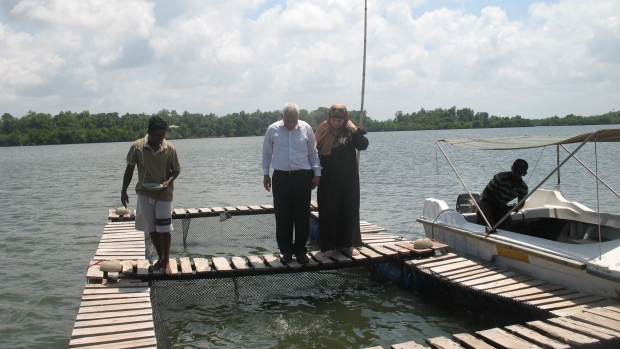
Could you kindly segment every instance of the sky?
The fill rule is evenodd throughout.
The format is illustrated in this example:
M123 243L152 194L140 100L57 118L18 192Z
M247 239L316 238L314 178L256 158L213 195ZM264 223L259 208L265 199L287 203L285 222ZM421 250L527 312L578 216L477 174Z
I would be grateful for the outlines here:
M101 113L155 113L163 109L223 116L233 112L274 111L291 101L310 111L339 102L353 111L361 108L364 41L364 0L205 0L201 1L135 0L0 0L0 112L20 117L31 111L55 115L62 111ZM397 111L407 113L436 108L468 108L493 115L535 119L572 114L590 116L620 109L620 0L561 0L557 1L499 0L368 0L367 42L364 108L374 120L392 119Z

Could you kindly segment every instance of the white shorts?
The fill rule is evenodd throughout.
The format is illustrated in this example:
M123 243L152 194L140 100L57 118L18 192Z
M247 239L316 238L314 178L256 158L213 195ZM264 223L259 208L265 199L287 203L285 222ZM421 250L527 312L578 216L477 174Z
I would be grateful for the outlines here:
M173 231L171 216L172 209L171 202L156 200L143 195L138 195L135 222L135 229L141 231L148 233L152 232L165 233Z

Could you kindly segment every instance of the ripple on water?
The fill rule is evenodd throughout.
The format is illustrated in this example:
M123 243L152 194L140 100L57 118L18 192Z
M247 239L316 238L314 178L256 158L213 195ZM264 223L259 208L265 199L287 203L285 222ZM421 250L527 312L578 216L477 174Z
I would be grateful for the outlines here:
M3 224L0 254L0 347L67 348L85 282L84 272L97 247L109 209L120 206L118 194L130 142L96 144L0 148L0 177L4 179L0 194L3 200ZM181 303L189 297L198 297L186 308L175 308L178 312L164 310L168 333L174 345L180 347L350 347L389 346L395 343L494 327L496 320L490 311L479 317L465 304L450 303L450 294L435 298L386 286L358 287L354 278L345 282L316 280L290 299L278 292L279 280L271 280L272 297L250 297L246 302L259 305L253 308L225 293L220 294L231 311L205 294L188 294L186 288L175 289ZM361 218L399 235L409 231L408 238L424 237L423 226L413 224L422 211L424 198L441 197L452 208L463 187L434 145L436 139L534 134L572 135L600 128L596 126L569 127L369 133L370 147L361 154L360 170L361 190ZM272 194L264 191L260 166L262 136L228 139L173 140L184 168L175 185L174 207L180 208L272 204ZM541 149L506 152L484 152L445 148L448 154L472 191L481 191L494 173L507 170L515 158L523 158L534 165L541 154ZM562 185L553 177L543 188L561 190L566 198L596 209L596 182L578 163L571 160L562 171ZM239 252L257 254L274 251L272 246L241 239L242 243L221 246L218 241L204 240L188 247L174 247L173 256L194 255L213 256L219 251L231 256ZM598 144L599 175L615 189L620 187L616 161L620 144ZM542 156L528 183L537 183L555 166L556 156L547 150ZM314 324L318 319L329 324L303 335L294 335L299 316ZM617 197L601 187L600 202L602 211L617 211ZM594 170L593 147L586 145L580 159ZM135 207L134 179L130 193L130 206ZM247 286L263 291L265 285L256 284ZM295 297L310 297L296 304ZM53 182L48 169L54 169ZM65 302L53 297L65 296Z
M314 280L314 284L306 289L303 295L285 296L280 285L273 285L273 294L255 295L263 301L232 302L221 305L164 305L160 309L169 329L169 333L178 333L170 341L187 345L226 347L238 347L239 343L256 347L290 347L295 348L314 347L318 348L341 347L357 347L374 343L379 340L390 341L416 332L414 327L424 323L412 310L412 306L408 304L411 300L410 293L395 286L374 283L367 281L361 286L357 280L345 277L341 280L334 280L333 276L323 280ZM377 301L377 294L385 294L390 301Z

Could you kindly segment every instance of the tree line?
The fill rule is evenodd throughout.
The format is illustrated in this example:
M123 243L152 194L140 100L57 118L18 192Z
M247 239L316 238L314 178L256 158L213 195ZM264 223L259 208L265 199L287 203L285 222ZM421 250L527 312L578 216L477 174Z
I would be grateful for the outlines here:
M252 113L241 112L218 116L212 113L206 114L183 112L182 114L164 109L155 114L131 114L107 113L91 114L88 110L77 113L66 110L54 115L30 111L19 119L8 113L3 114L0 121L0 146L67 144L130 141L143 137L146 133L149 118L154 115L160 116L172 126L167 133L167 139L259 136L263 135L270 124L281 119L280 111L256 111ZM396 112L393 119L381 121L374 120L365 113L363 128L369 132L442 129L493 128L543 126L620 124L620 112L611 111L605 114L585 117L571 114L561 118L557 116L543 119L526 119L518 115L511 117L501 117L482 112L475 112L469 108L457 109L453 107L448 109L439 108L409 113ZM314 129L327 118L328 108L320 107L314 111L300 110L300 119L309 123ZM360 111L351 111L351 118L358 125Z

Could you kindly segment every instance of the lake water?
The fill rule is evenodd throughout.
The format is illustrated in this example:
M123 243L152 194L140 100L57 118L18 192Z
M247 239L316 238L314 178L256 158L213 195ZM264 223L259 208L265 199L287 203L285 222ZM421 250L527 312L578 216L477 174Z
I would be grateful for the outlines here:
M93 144L0 148L0 195L3 205L0 216L0 348L65 348L68 344L85 282L86 268L97 247L109 209L120 206L120 190L129 143ZM356 348L390 344L488 328L494 323L445 305L449 303L425 297L389 284L371 283L363 287L346 284L315 286L313 296L275 298L258 302L171 304L162 310L171 344L177 347L347 347ZM453 208L458 194L465 191L434 143L436 139L536 134L572 135L603 128L599 126L576 126L473 130L421 131L367 134L371 145L361 156L361 218L386 228L389 232L415 239L423 236L423 228L414 221L421 214L424 198L441 197ZM272 196L263 189L260 165L262 137L174 140L184 170L175 184L174 208L271 204ZM516 158L526 159L530 165L530 189L556 165L555 148L512 151L468 151L444 145L444 149L471 190L480 192L495 173L508 170ZM561 186L554 175L542 188L561 190L566 198L596 209L596 181L575 161L571 160L561 171ZM620 188L617 163L620 147L616 144L598 144L598 173L611 187ZM614 212L619 199L600 185L599 203L602 211ZM577 156L593 169L596 165L593 145L587 145ZM130 205L135 205L135 195L130 193Z

